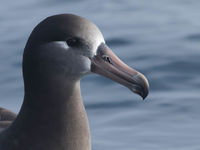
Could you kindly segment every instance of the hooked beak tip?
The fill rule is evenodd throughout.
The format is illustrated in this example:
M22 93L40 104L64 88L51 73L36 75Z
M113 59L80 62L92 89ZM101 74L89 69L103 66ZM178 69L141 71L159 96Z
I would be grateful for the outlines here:
M145 100L146 96L147 98L148 92L142 95L143 100Z
M143 100L148 96L149 92L149 84L147 79L143 74L139 73L139 77L138 75L139 79L138 82L139 80L139 85L141 86L140 95L143 99Z
M147 78L142 74L138 72L138 74L134 76L133 77L135 81L135 82L134 86L130 88L132 92L133 92L139 95L143 98L143 100L148 96L149 90L149 84Z

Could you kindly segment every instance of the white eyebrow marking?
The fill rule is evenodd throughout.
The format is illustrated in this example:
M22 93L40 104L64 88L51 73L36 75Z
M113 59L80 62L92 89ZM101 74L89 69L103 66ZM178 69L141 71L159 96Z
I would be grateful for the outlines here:
M54 49L63 48L61 49L69 50L69 47L65 41L54 41L52 42L51 42L41 45L40 48L49 48Z

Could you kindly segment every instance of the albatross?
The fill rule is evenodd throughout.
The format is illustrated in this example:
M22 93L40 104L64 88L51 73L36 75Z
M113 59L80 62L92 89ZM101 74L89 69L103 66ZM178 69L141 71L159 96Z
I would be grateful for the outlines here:
M149 85L147 80L144 75L133 69L121 61L111 50L106 44L102 34L96 25L84 18L73 14L61 14L48 17L39 23L32 32L28 40L24 49L23 58L24 99L18 115L4 108L0 108L0 150L91 150L91 141L88 120L82 100L80 86L80 79L86 74L96 73L111 79L127 87L133 92L140 95L144 99L148 94Z

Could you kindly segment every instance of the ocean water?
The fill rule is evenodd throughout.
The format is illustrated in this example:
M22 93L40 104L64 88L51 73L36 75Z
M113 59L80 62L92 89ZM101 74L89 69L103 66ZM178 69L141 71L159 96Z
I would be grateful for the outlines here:
M30 33L37 24L46 17L52 15L62 13L74 13L86 17L97 25L101 30L109 47L127 64L143 73L148 78L150 85L150 93L146 100L142 101L140 97L134 94L126 88L116 83L98 75L90 75L83 78L81 83L82 93L90 124L93 150L196 150L200 150L200 41L200 0L164 0L160 1L156 0L126 0L122 1L118 0L112 0L108 1L104 0L70 0L66 1L62 0L21 0L17 1L5 0L1 0L0 11L0 106L7 108L17 113L19 111L23 98L23 84L21 66L23 49Z

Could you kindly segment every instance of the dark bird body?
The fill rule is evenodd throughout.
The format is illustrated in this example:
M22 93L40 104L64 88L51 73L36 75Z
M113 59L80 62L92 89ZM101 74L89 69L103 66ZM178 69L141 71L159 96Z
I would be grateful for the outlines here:
M49 17L44 20L35 27L30 36L24 49L23 62L23 66L24 88L25 92L23 104L17 116L13 113L0 107L0 150L91 150L91 146L90 133L88 121L84 106L82 100L80 88L80 81L81 77L93 72L107 77L127 87L132 91L140 95L144 98L148 95L148 82L142 74L124 64L108 47L105 42L103 36L98 28L94 24L83 18L72 14L63 14Z

